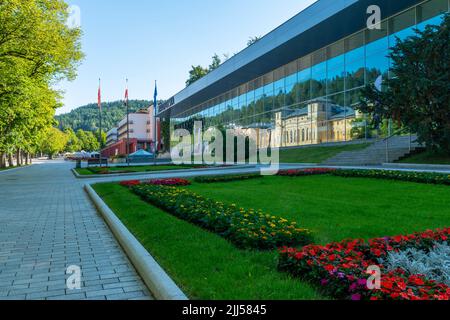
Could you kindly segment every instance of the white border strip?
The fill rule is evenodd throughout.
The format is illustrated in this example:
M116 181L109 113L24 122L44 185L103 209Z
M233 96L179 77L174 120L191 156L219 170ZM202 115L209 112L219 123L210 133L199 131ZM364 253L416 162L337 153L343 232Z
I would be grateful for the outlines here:
M149 253L131 233L119 219L98 195L90 185L85 185L85 190L107 223L111 230L149 289L156 299L161 300L189 300L179 287L175 283L160 266L156 261Z
M177 173L184 174L182 173L202 172L206 172L220 170L244 169L255 168L258 166L254 165L231 165L233 166L219 167L214 167L186 169L169 170L159 171L134 172L127 173L111 174L103 174L82 175L77 172L75 168L71 169L72 172L77 179L88 179L107 178L135 176L141 177L151 177L152 175L169 174Z

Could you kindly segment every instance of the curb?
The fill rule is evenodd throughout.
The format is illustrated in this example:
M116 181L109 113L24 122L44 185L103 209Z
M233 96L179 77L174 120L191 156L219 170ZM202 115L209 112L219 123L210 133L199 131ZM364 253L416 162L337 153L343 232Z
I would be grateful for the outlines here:
M15 167L10 169L2 170L0 171L0 175L21 170L22 169L28 168L34 165L35 164L29 164L31 165L26 165L19 167Z
M322 164L316 163L279 163L280 167L282 165L292 166L296 166L311 167L315 167L322 166Z
M85 185L85 190L103 217L139 274L142 278L150 291L158 300L176 300L180 301L189 300L183 292L167 274L150 254L131 233L119 219L97 194L90 185Z
M450 165L435 165L417 164L413 164L387 163L383 163L382 165L383 167L398 168L404 169L425 170L450 170Z
M239 165L241 166L236 166L212 168L194 169L187 169L171 170L147 172L143 172L125 173L120 174L88 175L80 175L75 169L71 169L72 172L77 179L86 179L109 178L119 177L138 176L147 176L161 174L184 173L201 172L205 172L219 170L243 169L256 168L256 165Z

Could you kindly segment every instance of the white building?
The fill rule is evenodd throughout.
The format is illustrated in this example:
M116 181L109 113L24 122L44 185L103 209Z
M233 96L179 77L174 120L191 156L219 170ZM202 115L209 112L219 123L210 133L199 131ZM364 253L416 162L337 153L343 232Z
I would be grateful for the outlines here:
M113 145L114 144L118 142L118 128L114 128L107 132L106 145L107 146Z

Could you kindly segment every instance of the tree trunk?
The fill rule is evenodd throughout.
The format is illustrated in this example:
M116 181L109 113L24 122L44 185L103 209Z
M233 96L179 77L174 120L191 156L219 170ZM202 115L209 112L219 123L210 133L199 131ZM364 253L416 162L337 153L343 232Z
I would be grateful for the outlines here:
M29 165L29 153L27 153L29 152L25 153L25 165Z
M9 167L14 167L14 165L13 158L11 153L9 153L8 156L8 161Z
M21 164L21 153L20 149L17 149L16 154L16 165L19 167Z
M0 168L5 168L6 166L6 162L5 155L2 151L0 154Z

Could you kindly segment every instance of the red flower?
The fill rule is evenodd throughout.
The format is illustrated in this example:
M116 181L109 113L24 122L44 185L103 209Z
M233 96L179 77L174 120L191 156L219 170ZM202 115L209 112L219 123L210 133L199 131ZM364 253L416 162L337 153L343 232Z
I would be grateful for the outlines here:
M415 275L412 275L408 280L410 283L418 286L423 286L425 284L424 280L420 277Z
M382 254L381 250L377 249L373 249L375 250L372 250L372 252L375 256L380 257Z
M330 272L335 270L335 267L332 265L328 265L324 267L326 268L325 269Z
M393 288L393 282L389 281L390 280L386 280L382 282L382 287L387 289L390 290Z
M382 290L370 290L365 286L360 286L354 281L358 279L365 280L367 268L372 265L379 265L378 259L373 260L369 257L384 257L390 251L401 251L412 247L419 248L430 247L435 242L442 242L449 238L450 228L449 228L403 236L389 237L374 239L367 242L362 240L348 240L337 243L331 243L325 246L311 245L299 250L294 249L289 253L289 257L296 257L295 262L287 268L295 274L301 274L319 282L327 279L329 284L324 288L340 298L347 294L346 298L353 298L357 295L372 300L392 299L417 300L450 300L450 288L446 285L425 279L422 275L407 276L405 271L400 269L387 273L382 265L379 266L383 272L383 277L381 282Z
M125 187L129 187L136 186L140 184L140 181L138 180L133 180L129 181L124 181L120 182L120 185Z
M172 186L187 186L191 184L191 182L187 180L178 178L169 178L165 179L156 179L150 180L145 183L153 185Z

